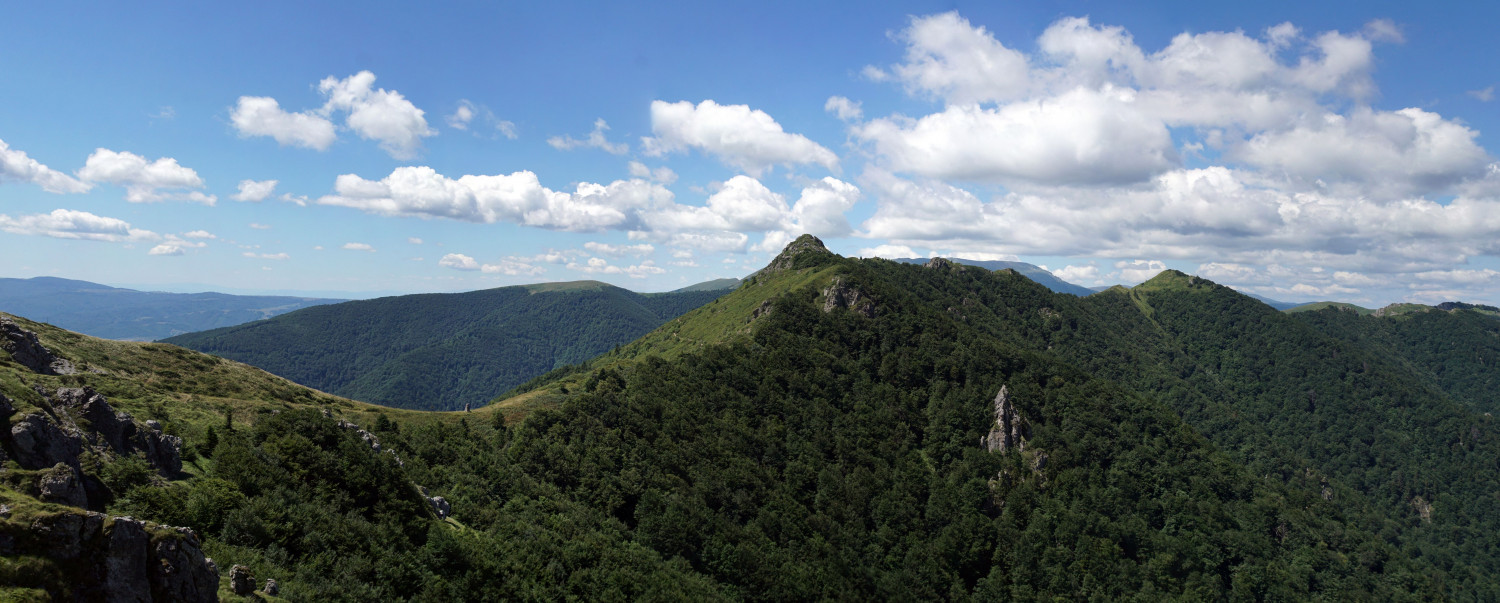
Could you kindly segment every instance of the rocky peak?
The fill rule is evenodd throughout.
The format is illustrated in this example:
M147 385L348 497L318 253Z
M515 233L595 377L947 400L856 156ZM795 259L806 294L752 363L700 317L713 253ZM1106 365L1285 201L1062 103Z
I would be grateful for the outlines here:
M0 317L0 349L7 351L16 362L37 373L47 375L67 375L77 372L71 362L58 356L42 345L34 332L25 329L7 317Z
M1030 427L1026 420L1022 417L1012 401L1007 387L1003 385L992 403L995 421L989 433L981 439L981 445L989 451L1004 453L1013 448L1018 451L1024 451L1030 434Z
M933 257L923 265L923 268L937 270L953 270L958 265L947 259L940 257Z
M790 269L794 267L799 257L810 256L830 256L835 255L826 248L821 240L811 234L803 234L787 245L783 250L762 272L767 273L774 273Z

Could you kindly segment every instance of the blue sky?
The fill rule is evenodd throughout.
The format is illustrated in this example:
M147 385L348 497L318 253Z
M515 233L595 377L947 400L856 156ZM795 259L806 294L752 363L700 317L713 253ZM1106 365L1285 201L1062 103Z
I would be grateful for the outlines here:
M1168 266L1281 300L1500 302L1500 168L1491 139L1499 129L1494 5L1355 2L1159 3L1126 7L1092 2L839 4L758 2L738 5L563 3L155 4L29 3L9 8L0 33L0 247L12 277L50 275L150 288L298 292L346 296L473 289L541 281L598 279L646 292L758 270L788 238L811 231L845 255L939 255L1031 261L1081 284L1135 283Z

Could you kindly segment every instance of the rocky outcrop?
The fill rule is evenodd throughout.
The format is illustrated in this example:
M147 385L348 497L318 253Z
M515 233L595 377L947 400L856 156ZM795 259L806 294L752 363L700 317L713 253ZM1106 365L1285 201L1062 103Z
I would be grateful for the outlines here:
M26 414L7 429L0 428L0 443L7 454L0 456L14 459L24 470L47 471L38 478L37 491L44 501L99 510L109 501L111 494L97 476L83 474L79 456L87 450L105 462L124 456L142 454L149 464L164 476L173 476L181 471L181 439L154 429L141 428L128 413L114 411L103 396L87 388L62 388L48 395L51 404L44 404L43 409ZM14 414L13 406L1 400L0 415Z
M247 566L237 564L231 567L229 574L229 578L231 590L236 594L242 596L251 594L255 590L254 583L254 579Z
M108 550L105 557L105 587L109 601L130 602L151 601L151 585L149 577L149 538L143 523L128 517L115 518L108 541Z
M100 513L69 511L37 515L27 525L11 520L8 508L0 518L0 554L42 557L69 568L73 581L68 585L75 600L137 602L162 600L179 601L217 601L218 572L203 555L196 536L185 528L168 529L147 524L128 517L110 517ZM55 599L64 593L50 593Z
M932 270L939 270L953 272L961 271L965 269L963 265L955 263L945 258L939 257L934 257L923 265L924 268Z
M16 461L25 469L42 469L61 463L78 468L78 457L83 449L83 439L73 426L60 426L47 415L41 412L31 412L11 426L8 436L11 451Z
M262 591L265 594L271 596L277 596L279 593L279 587L276 581L273 579L268 578Z
M1433 508L1430 502L1420 495L1414 497L1409 503L1424 523L1431 523L1432 520Z
M989 433L981 439L981 445L989 451L1004 453L1012 449L1024 452L1030 433L1029 424L1020 414L1011 399L1007 388L1003 384L993 402L993 410L995 421Z
M869 318L874 318L877 313L877 307L873 299L858 289L846 283L843 277L835 277L829 286L822 293L824 300L823 311L827 313L839 308L845 308Z
M64 463L57 463L51 470L41 475L37 483L41 501L78 507L88 507L88 498L83 481L77 469Z
M149 561L151 590L154 599L174 601L217 601L218 576L216 567L203 553L197 537L188 528L175 528L176 537L160 538L151 548Z
M752 311L751 319L752 321L771 314L774 306L772 300L767 299L762 301L762 303L754 309Z
M380 452L382 447L377 437L370 432L349 421L340 419L338 424L341 428L355 431L356 435L376 452Z
M41 344L34 332L24 329L9 318L0 317L0 348L8 352L14 361L37 373L47 375L67 375L77 372L71 362L54 354Z
M103 396L88 388L60 388L51 395L53 413L33 412L11 427L8 440L17 460L25 469L42 469L62 462L78 469L78 455L87 447L113 456L143 453L150 464L166 477L181 472L181 453L182 441L179 437L162 433L159 429L141 429L128 413L114 411ZM74 417L83 420L88 429L79 428Z
M796 268L804 257L830 256L834 254L826 248L821 240L811 234L804 234L786 246L783 250L761 273L770 274Z
M438 496L431 496L425 487L418 486L421 495L427 502L439 519L445 519L451 515L451 505L444 497Z

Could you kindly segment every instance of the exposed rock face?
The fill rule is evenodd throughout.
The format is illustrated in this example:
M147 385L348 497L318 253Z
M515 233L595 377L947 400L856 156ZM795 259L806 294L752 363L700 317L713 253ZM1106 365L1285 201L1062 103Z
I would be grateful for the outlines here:
M25 416L11 427L9 437L16 460L23 468L35 470L53 466L59 463L64 463L74 467L78 466L78 457L83 448L83 439L71 428L60 427L41 412L34 412Z
M791 269L796 265L798 257L805 255L829 256L833 255L824 245L822 241L816 237L805 233L786 246L782 252L762 271L766 273L773 273Z
M451 506L444 497L439 496L427 498L433 508L439 519L447 518L451 513Z
M129 517L121 517L115 519L109 535L108 550L105 559L105 587L108 602L145 602L151 600L151 587L148 573L149 539L142 523Z
M989 451L1003 453L1013 448L1024 452L1027 438L1031 435L1029 425L1019 413L1009 396L1008 387L1002 386L993 402L995 422L990 431L980 442ZM1044 455L1041 463L1045 464Z
M268 578L263 589L262 590L266 595L275 596L279 594L279 587L276 581L273 579Z
M869 318L874 318L877 313L877 308L875 303L870 297L859 290L847 284L842 277L835 277L829 287L822 292L825 299L823 309L824 313L831 312L837 308L846 308Z
M771 300L767 299L762 302L759 306L752 310L751 320L754 320L764 316L769 316L772 312L773 308L773 304Z
M0 318L0 349L7 351L16 362L39 374L52 375L68 375L76 372L71 362L57 356L41 344L34 332L24 329L8 318Z
M1410 503L1413 508L1418 514L1421 519L1424 523L1430 523L1432 519L1432 515L1433 511L1431 503L1421 496L1415 496Z
M153 542L145 523L126 517L109 517L100 513L63 512L38 516L26 527L7 522L0 523L0 548L4 554L33 555L71 563L82 568L72 583L76 600L138 602L158 600L185 601L216 601L218 577L210 562L203 556L196 537L189 529L179 528Z
M421 495L429 504L439 519L444 519L451 515L451 505L444 497L438 496L430 496L428 490L423 486L417 486Z
M248 595L254 591L253 577L246 566L237 564L231 567L229 575L230 585L233 592L238 595Z
M149 561L152 596L157 600L188 601L217 601L218 578L216 569L203 553L196 535L186 528L176 528L179 538L163 538L152 548Z
M88 503L88 497L81 477L76 469L64 463L57 463L51 470L41 476L38 485L40 492L40 499L44 501L78 507L86 507Z
M963 268L959 265L955 264L949 260L939 257L934 257L922 266L927 269L940 270L952 270L956 268L961 269Z
M62 462L78 467L77 457L86 445L116 455L132 455L138 452L144 453L149 463L163 475L170 476L181 471L181 438L152 430L141 430L128 413L114 411L103 396L89 388L61 388L52 394L53 408L64 423L60 425L45 414L32 413L11 428L11 438L19 463L25 468L36 469ZM70 416L75 416L87 422L89 428L86 432L73 425Z

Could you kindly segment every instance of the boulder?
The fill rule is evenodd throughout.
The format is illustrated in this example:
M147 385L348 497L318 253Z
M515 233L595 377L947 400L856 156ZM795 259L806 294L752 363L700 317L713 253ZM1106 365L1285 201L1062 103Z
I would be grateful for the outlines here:
M232 592L238 595L249 595L255 590L253 577L250 572L247 566L237 564L231 567L229 575L230 584Z
M8 352L14 361L37 373L47 375L65 375L77 373L70 361L57 356L41 344L34 332L24 329L8 318L0 318L0 348Z
M277 596L279 593L279 587L276 581L273 579L268 578L262 591L264 594L271 596Z
M61 463L76 467L84 442L78 434L60 427L41 412L34 412L27 415L10 428L10 437L13 451L17 461L23 468L33 470L45 468Z
M88 497L82 480L76 469L60 462L53 466L51 470L41 475L38 482L38 487L41 501L78 507L86 507L88 503Z
M440 519L447 518L451 513L451 506L444 497L439 496L427 498L434 511Z

